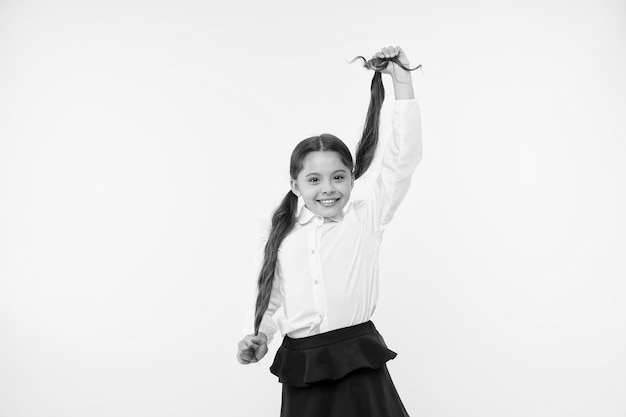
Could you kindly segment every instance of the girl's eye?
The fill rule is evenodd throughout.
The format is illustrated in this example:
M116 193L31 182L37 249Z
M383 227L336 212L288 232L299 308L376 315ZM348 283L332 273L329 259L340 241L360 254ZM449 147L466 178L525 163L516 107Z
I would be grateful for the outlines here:
M311 179L310 177L308 181L311 182L317 182L318 180L318 178L312 177Z
M335 180L343 180L344 178L344 176L338 175L340 176L335 176Z

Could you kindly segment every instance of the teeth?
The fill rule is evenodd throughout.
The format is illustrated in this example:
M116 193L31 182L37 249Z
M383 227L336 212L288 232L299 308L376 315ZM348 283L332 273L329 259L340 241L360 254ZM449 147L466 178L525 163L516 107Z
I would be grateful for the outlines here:
M328 205L334 204L336 200L337 199L329 199L327 200L319 200L321 204Z

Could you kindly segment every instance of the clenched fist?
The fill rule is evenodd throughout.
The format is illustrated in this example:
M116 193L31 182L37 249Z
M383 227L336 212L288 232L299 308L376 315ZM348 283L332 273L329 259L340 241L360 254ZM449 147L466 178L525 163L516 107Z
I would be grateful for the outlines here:
M245 336L238 344L237 360L242 364L248 364L257 362L263 358L268 351L267 340L267 336L263 333L259 333L256 336L252 334Z

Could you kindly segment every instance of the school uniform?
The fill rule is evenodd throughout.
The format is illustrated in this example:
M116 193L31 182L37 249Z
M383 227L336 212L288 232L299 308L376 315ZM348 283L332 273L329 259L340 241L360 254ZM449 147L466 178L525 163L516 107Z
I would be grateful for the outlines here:
M344 209L343 218L324 223L324 219L301 206L293 229L280 246L276 271L269 306L263 318L259 331L267 334L269 343L277 331L284 337L270 369L283 385L283 399L281 417L365 417L369 416L384 417L408 416L387 371L386 362L397 355L388 347L370 319L374 312L378 298L379 276L378 255L383 233L409 188L412 174L421 159L422 151L420 113L416 100L395 100L392 118L392 135L379 160L380 165L369 168L378 175L366 192L359 196L354 193Z

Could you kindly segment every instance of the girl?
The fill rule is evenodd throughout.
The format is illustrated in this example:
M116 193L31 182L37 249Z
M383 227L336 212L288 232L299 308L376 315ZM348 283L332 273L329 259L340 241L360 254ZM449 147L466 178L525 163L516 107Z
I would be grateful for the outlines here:
M378 254L383 232L409 188L411 176L421 158L422 151L419 109L415 101L408 59L400 47L387 47L376 53L365 65L375 71L372 87L372 97L363 136L358 146L355 164L346 145L335 136L324 134L303 140L293 151L290 165L291 189L273 214L271 231L265 247L263 264L259 276L254 331L239 342L237 358L242 365L256 362L263 358L276 331L280 331L283 341L270 368L283 385L281 417L393 417L408 416L390 377L385 363L397 355L390 350L370 320L378 299ZM369 167L376 149L378 137L378 119L384 95L381 72L392 76L395 95L392 138L384 151L380 173L366 198L350 200L354 183ZM298 198L304 203L299 211Z

